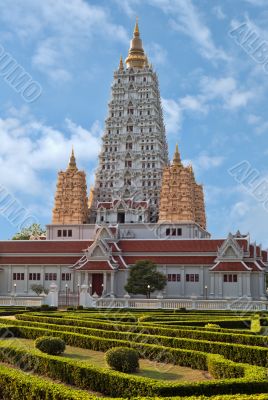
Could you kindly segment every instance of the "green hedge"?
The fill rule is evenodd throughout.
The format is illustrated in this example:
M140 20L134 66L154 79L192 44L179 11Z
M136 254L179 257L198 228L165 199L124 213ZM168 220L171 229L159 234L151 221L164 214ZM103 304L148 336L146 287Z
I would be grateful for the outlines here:
M266 346L268 343L268 338L264 336L249 335L219 332L219 331L192 330L185 328L181 329L177 329L148 326L138 326L119 324L109 324L95 321L91 322L82 320L70 320L67 318L57 318L49 317L45 318L31 315L18 315L16 319L37 322L47 322L50 324L66 325L78 327L77 326L92 328L95 328L103 330L114 330L127 332L138 333L143 332L147 334L176 337L184 337L189 339L214 341L221 342L234 343L255 346Z
M7 366L1 365L0 368L0 396L1 400L49 400L96 400L99 398L84 391L69 388L64 385L48 381L44 378L40 378L12 368L8 368Z
M25 371L28 370L78 387L84 389L88 389L112 396L116 396L131 397L140 395L151 396L173 396L178 395L182 396L223 394L234 393L260 393L268 390L268 383L266 379L266 369L245 365L245 378L212 381L208 381L197 383L167 383L113 371L103 368L99 368L63 357L45 355L35 350L25 350L12 345L7 345L3 340L0 344L0 361L14 364ZM214 357L212 354L208 357Z
M130 346L135 347L134 341L153 345L155 342L158 346L163 346L171 348L190 350L212 353L223 355L226 358L236 362L248 363L265 367L268 366L268 348L244 345L203 340L192 339L154 335L155 336L149 335L128 333L122 336L122 333L115 331L93 331L88 330L88 334L93 333L98 336L108 336L105 340L110 340L118 342L130 343L127 345ZM65 331L66 327L46 325L47 328L53 328L53 330L61 332L63 328L65 333L61 333L61 337L65 340L68 335L68 332ZM27 331L27 327L20 326L20 330L30 338L33 333ZM87 342L84 338L81 342L78 338L78 347L85 347ZM75 335L79 337L78 333L74 334L69 332L69 334ZM98 350L104 351L108 348L102 348ZM41 328L30 328L34 330ZM8 322L12 324L13 320ZM80 335L85 338L86 335ZM122 346L126 344L118 344ZM88 337L92 338L92 336L86 336ZM16 326L16 321L14 323Z

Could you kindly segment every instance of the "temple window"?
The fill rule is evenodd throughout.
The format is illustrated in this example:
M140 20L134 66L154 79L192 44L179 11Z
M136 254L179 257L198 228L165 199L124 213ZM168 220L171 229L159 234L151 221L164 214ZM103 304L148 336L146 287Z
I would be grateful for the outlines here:
M181 275L179 274L168 274L167 280L169 281L167 282L180 282L181 280Z
M45 273L45 281L56 281L57 279L57 273Z
M237 281L237 275L235 274L225 274L224 277L223 281L226 283L228 282L229 283L236 283Z
M71 281L71 273L62 273L62 281Z
M186 274L186 282L199 282L199 274Z
M40 281L41 275L40 273L29 273L29 280Z
M13 273L13 280L24 280L24 273Z

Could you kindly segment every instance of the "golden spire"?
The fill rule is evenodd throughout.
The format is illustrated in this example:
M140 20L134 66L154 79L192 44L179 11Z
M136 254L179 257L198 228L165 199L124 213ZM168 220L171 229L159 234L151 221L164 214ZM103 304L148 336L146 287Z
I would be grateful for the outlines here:
M124 70L124 66L122 56L121 54L120 58L119 69L120 71Z
M173 165L181 165L181 161L178 147L178 144L176 144L175 152L174 154L173 161Z
M71 155L69 160L69 164L67 169L69 170L73 170L77 171L78 169L76 165L76 160L74 154L74 149L72 145L72 150Z
M136 22L134 30L134 35L135 37L139 36L139 30L138 21L138 17L136 17Z
M130 43L130 47L128 55L125 61L128 68L132 68L131 67L140 69L144 68L146 61L146 57L143 49L142 42L140 38L139 28L138 23L138 19L136 19L136 22L134 30L133 37Z

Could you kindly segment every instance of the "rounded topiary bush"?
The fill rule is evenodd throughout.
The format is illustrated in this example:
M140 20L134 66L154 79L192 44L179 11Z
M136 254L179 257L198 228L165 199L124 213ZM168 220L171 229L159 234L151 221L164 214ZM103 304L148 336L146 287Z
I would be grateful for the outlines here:
M121 372L135 372L139 367L139 354L136 350L126 347L114 347L116 348L112 348L106 352L106 361L109 366L114 369Z
M49 336L44 336L36 339L35 343L35 347L41 351L47 354L54 355L58 355L62 354L65 350L65 343L61 338Z

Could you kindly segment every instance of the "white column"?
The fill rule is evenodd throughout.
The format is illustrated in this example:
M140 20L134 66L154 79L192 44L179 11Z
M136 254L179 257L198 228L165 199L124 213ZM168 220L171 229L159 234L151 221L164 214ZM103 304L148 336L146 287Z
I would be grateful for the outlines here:
M61 291L61 266L59 265L57 265L56 268L57 278L56 284L59 291Z
M113 270L111 273L111 290L110 290L112 297L114 294L114 283L115 273Z
M266 290L265 285L265 274L263 273L259 273L259 287L258 296L261 297L262 300L267 300L266 297L265 288Z
M77 284L81 285L80 286L80 288L82 283L81 280L81 271L80 271L78 272L77 273Z
M27 293L28 293L28 291L29 287L28 289L29 276L28 271L29 273L29 269L28 265L25 265L24 268L24 292Z
M202 265L199 269L199 296L203 296L201 297L205 298L204 287L204 269Z
M240 272L238 275L238 291L239 297L242 297L243 295L242 278L243 280L242 275Z
M40 283L44 288L45 282L45 270L44 266L41 266L40 277Z
M219 293L218 293L220 298L224 297L223 296L223 275L220 273L218 273L218 287Z
M8 267L8 293L11 293L13 289L12 286L13 281L12 277L13 279L12 274L12 267L10 264Z
M246 296L250 298L251 298L251 294L250 281L250 277L251 279L250 273L247 273L246 276Z
M184 265L181 269L181 293L182 297L185 297L185 270Z
M215 273L211 272L209 272L210 278L210 296L214 296L215 294Z
M107 287L107 274L105 271L103 274L103 292L106 293Z

